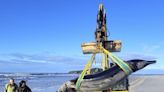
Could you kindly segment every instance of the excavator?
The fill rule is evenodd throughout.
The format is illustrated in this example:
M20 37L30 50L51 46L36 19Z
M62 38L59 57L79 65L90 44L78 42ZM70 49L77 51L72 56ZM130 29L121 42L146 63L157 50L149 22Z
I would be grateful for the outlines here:
M90 58L79 76L79 77L76 78L66 82L62 85L60 87L57 92L129 92L129 86L128 75L141 69L142 69L148 65L156 63L156 61L154 60L148 60L134 59L126 61L124 61L112 53L115 52L120 52L121 50L122 44L120 40L108 40L108 38L109 34L107 33L106 18L106 13L103 4L100 4L97 16L97 24L95 34L95 40L94 42L90 42L84 43L81 45L83 53L84 54L91 54L91 58ZM102 58L101 63L101 70L103 71L97 72L91 72L93 63L96 61L96 54L101 54Z
M87 43L83 43L82 46L81 45L84 54L90 54L101 53L101 51L97 48L101 46L107 50L111 52L120 52L121 50L121 41L119 40L108 40L108 34L109 36L107 29L107 27L106 12L102 3L101 5L100 3L97 16L97 24L95 34L95 38L96 42ZM128 78L125 79L118 84L113 87L114 88L110 88L107 90L105 91L120 92L128 92L128 88L129 84L128 82ZM115 63L109 62L109 56L105 54L103 54L102 67L101 67L103 70L104 71L112 66ZM90 74L90 72L88 69L87 74Z

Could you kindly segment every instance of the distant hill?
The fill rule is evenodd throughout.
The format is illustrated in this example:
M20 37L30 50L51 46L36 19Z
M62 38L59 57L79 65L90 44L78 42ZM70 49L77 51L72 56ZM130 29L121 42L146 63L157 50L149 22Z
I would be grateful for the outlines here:
M95 73L103 71L101 68L92 68L91 71L91 73ZM83 71L81 70L76 70L74 71L70 71L67 73L72 74L79 74Z

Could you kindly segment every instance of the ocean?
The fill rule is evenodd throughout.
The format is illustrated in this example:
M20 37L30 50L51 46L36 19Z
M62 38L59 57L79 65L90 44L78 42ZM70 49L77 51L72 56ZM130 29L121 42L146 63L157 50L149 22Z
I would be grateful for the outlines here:
M0 73L0 92L4 92L5 84L8 83L9 78L13 78L15 79L15 83L18 84L21 80L25 80L26 81L28 86L31 88L32 92L56 92L56 91L60 86L61 85L65 82L69 80L77 77L79 75L75 74L66 74L62 73L64 74L56 73Z

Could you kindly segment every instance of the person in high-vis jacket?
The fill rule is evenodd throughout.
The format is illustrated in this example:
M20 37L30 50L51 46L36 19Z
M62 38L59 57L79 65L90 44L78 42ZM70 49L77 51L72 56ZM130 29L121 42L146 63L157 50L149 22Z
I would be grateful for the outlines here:
M9 79L9 83L7 84L6 84L4 92L18 92L18 87L16 83L15 84L14 79Z

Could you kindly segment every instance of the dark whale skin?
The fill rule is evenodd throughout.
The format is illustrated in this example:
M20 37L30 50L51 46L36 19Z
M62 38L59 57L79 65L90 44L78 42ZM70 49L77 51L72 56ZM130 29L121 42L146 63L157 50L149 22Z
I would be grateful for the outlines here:
M128 77L128 75L124 73L124 72L119 66L115 65L110 68L106 70L99 73L89 75L85 75L81 84L80 89L81 92L92 91L100 91L105 90L113 86L122 80ZM135 72L142 69L148 65L156 63L156 61L154 60L149 60L151 61L148 60L135 59L131 60L125 61L129 66L132 70L132 72ZM69 81L62 85L57 92L76 92L75 90L75 86L78 78L76 78L74 79Z

